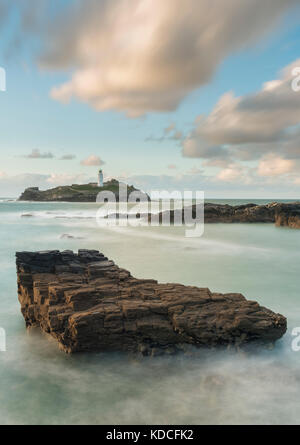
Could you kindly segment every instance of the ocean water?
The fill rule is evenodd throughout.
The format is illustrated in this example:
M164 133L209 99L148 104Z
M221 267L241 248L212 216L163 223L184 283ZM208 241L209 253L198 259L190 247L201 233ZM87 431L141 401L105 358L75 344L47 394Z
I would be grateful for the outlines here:
M183 227L142 227L138 228L98 227L94 217L97 208L95 204L48 203L24 203L1 200L0 205L0 327L5 328L7 339L7 352L0 352L0 424L287 424L300 423L300 353L292 350L292 330L300 325L300 231L261 224L207 224L202 238L185 238ZM155 278L162 282L172 282L209 287L212 291L229 292L240 292L288 318L288 333L278 342L273 350L258 350L251 354L203 350L194 355L139 360L116 354L82 354L69 356L59 351L55 341L50 340L37 330L26 332L17 297L14 252L22 250L71 249L76 250L80 248L98 249L140 278ZM232 204L244 203L240 201L226 201Z

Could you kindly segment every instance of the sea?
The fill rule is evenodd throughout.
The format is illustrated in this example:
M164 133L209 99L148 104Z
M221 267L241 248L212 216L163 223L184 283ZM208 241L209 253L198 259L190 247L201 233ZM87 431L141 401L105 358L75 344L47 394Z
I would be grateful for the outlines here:
M182 424L186 425L233 424L300 424L300 353L296 333L300 323L300 231L286 228L278 228L271 224L206 224L202 238L186 238L184 227L134 227L98 226L95 216L98 205L85 203L28 203L2 198L0 204L0 327L6 332L6 351L0 352L0 424L56 424L107 424L111 425L146 424ZM139 278L157 279L161 282L175 282L209 288L215 292L239 292L288 318L288 332L273 348L259 349L249 352L226 350L201 350L189 355L182 355L140 359L122 354L99 353L67 355L59 350L55 341L48 338L37 329L26 331L17 296L15 260L15 251L29 250L71 249L75 251L81 248L97 249ZM234 204L252 202L260 204L275 200L208 200L212 202Z

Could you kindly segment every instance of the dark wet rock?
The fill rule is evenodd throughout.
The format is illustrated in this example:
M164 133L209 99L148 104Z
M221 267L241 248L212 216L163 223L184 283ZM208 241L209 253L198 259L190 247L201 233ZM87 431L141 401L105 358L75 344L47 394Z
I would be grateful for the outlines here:
M156 280L136 279L126 270L120 268L98 251L81 250L76 254L68 250L61 252L57 251L37 252L20 252L16 254L18 281L18 296L27 327L38 326L44 331L54 337L65 352L100 351L114 351L139 352L144 355L153 356L187 350L192 346L197 346L239 345L255 342L270 343L282 337L286 331L287 323L283 316L261 306L257 302L247 301L242 294L225 294L213 293L209 289L175 284L159 284Z
M205 206L205 222L210 222L237 223L241 223L245 222L250 223L271 223L275 221L275 215L276 203L264 205L249 204L236 206L224 205L219 205L207 203Z
M223 204L204 203L204 223L276 223L277 226L286 226L296 228L300 228L300 202L285 204L275 202L264 205L259 205L251 203L243 205L234 206ZM176 210L170 212L170 218L172 224L177 216L187 223L195 221L200 221L201 217L201 212L203 216L203 206L197 204L188 208L188 212L184 214L184 210ZM161 221L166 212L158 214L157 219ZM150 215L148 217L150 220Z
M300 204L297 203L293 204L279 204L276 210L275 220L276 226L281 227L279 226L284 226L297 229L300 229Z

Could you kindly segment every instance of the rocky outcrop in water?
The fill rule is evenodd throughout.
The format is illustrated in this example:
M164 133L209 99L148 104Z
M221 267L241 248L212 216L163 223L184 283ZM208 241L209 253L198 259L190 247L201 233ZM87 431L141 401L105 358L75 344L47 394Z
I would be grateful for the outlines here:
M159 284L156 280L136 279L126 270L120 268L98 251L79 250L78 255L70 251L20 252L16 254L18 281L18 296L27 327L38 326L57 340L60 346L65 352L102 351L113 351L140 352L144 355L157 355L163 353L172 353L193 346L240 345L251 342L273 342L285 334L287 323L283 316L261 306L256 302L247 300L240 294L227 294L213 293L209 289L173 284Z
M274 223L278 226L286 226L294 228L300 228L300 202L285 204L275 202L265 205L249 204L234 206L224 204L204 203L204 219L205 223ZM184 215L184 210L175 210L170 212L170 217L172 223L177 216L187 223L199 219L199 215L201 215L200 205L194 205L188 209L191 211ZM155 217L148 215L148 220L157 218L160 222L167 212L163 212Z
M125 185L114 179L113 179L104 183L103 187L98 187L97 183L83 184L82 185L74 184L71 186L61 186L51 189L43 191L36 187L31 187L26 189L19 198L19 201L57 202L96 202L98 194L101 192L112 192L114 195L114 200L118 202L124 200L126 201L131 193L139 192L144 198L142 199L149 199L148 195L140 191L134 187ZM120 187L126 186L125 197L120 196Z
M216 222L225 223L274 223L277 204L275 203L264 205L249 204L243 205L234 206L226 205L220 205L212 204L208 203L205 207L205 223L212 223Z

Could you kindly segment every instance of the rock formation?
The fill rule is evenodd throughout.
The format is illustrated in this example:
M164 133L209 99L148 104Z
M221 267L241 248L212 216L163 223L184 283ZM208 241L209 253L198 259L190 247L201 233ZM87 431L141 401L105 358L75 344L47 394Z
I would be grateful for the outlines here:
M287 323L283 316L261 306L256 302L247 300L240 294L227 294L213 293L209 289L186 286L178 284L158 284L156 280L138 279L131 276L130 272L120 268L98 251L79 250L78 255L70 251L20 252L16 254L18 281L18 294L22 312L27 326L39 326L44 331L54 337L65 352L102 351L122 351L152 355L176 352L192 345L198 346L239 345L251 342L273 342L285 334Z
M285 204L275 202L265 205L249 204L234 206L223 204L204 203L204 219L205 223L276 223L277 226L286 226L294 228L300 228L300 202ZM197 215L202 213L197 209L198 205L193 205L189 214L187 214L187 218L184 217L184 210L175 210L170 212L171 222L173 222L177 214L187 223L190 222L190 219L197 219ZM159 214L156 218L161 221L165 212ZM156 219L152 216L148 215L148 219Z

